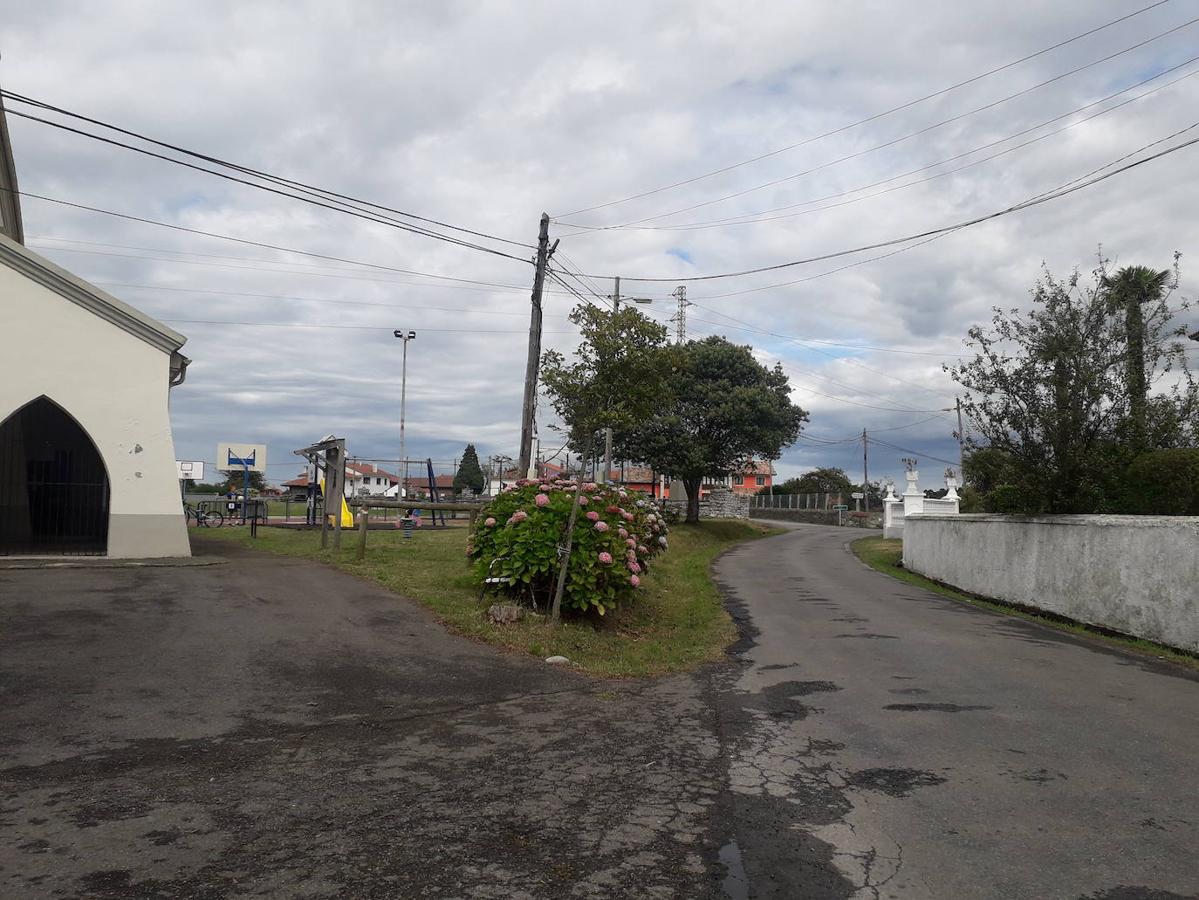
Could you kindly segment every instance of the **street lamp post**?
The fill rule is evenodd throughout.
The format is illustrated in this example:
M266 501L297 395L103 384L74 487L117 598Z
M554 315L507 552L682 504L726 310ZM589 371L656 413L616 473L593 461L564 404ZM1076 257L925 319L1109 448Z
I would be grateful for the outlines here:
M407 464L405 438L406 373L406 364L408 341L416 339L416 331L394 330L394 337L402 341L402 373L400 419L400 449L401 479L396 499L402 499L406 496L407 478Z
M614 283L614 292L609 298L612 302L612 309L614 314L618 312L622 299L626 301L644 305L652 304L652 298L622 297L620 293L620 276L615 276ZM605 429L604 434L605 451L604 456L604 471L603 476L600 480L604 483L609 483L612 466L612 451L613 433L611 427Z

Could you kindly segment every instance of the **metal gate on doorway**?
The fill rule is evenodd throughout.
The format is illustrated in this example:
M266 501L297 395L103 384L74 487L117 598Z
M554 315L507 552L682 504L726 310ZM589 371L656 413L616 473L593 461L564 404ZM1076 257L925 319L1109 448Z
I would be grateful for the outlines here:
M66 411L44 396L20 408L0 424L0 556L82 555L104 555L107 549L110 497L110 485L101 456L88 434Z

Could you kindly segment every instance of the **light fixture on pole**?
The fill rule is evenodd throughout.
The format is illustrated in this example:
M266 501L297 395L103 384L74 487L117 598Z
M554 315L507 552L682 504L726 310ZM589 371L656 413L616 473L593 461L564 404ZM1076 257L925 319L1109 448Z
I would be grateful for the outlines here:
M416 339L416 331L395 330L393 333L395 338L399 339L403 342L402 357L402 372L400 418L400 483L397 493L397 499L402 499L406 496L407 480L407 464L405 440L406 373L406 362L408 341Z

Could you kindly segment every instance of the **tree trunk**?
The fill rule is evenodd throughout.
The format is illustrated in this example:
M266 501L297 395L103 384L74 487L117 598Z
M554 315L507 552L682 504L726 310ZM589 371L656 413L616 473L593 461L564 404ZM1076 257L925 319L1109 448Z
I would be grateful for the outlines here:
M564 544L561 551L561 561L552 602L551 619L556 624L560 619L560 610L569 568L573 539L573 534L579 511L578 497L581 493L585 478L587 461L591 454L592 439L589 437L584 447L578 473L572 506L568 519Z
M1127 298L1126 318L1127 338L1127 352L1126 369L1129 388L1130 412L1132 428L1132 442L1137 453L1145 450L1147 426L1146 417L1147 387L1145 373L1144 344L1144 320L1140 296L1132 295Z
M685 522L691 524L699 523L700 498L702 478L688 478L683 480L685 488L687 492L688 502Z

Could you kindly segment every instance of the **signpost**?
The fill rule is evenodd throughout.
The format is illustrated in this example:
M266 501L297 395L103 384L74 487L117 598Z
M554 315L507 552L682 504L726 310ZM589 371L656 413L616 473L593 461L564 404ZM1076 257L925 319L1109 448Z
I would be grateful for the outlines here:
M242 524L244 524L247 514L249 482L249 471L266 472L267 445L222 442L218 444L216 461L218 470L227 472L238 471L243 472L243 487L241 509Z
M847 504L837 504L832 508L838 512L838 525L840 526L844 525L844 519L845 513L848 509Z
M851 492L851 498L855 500L855 511L861 511L861 502L865 496L864 492Z

